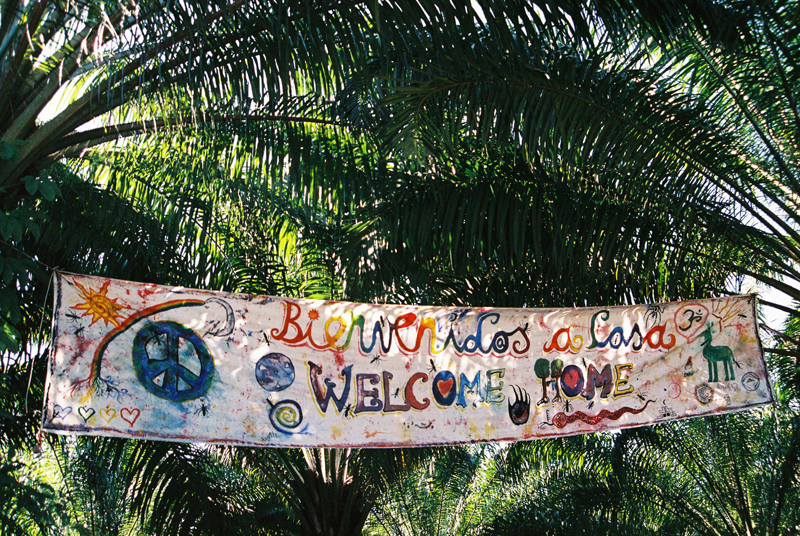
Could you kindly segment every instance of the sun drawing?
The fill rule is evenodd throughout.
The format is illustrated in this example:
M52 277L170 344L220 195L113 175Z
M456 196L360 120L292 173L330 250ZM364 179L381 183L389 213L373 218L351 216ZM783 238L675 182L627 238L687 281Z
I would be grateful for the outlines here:
M79 304L73 307L74 309L85 310L82 317L92 315L92 320L91 325L101 319L104 321L106 326L110 323L118 328L120 324L118 320L123 316L117 313L121 309L130 309L130 307L123 305L117 303L117 299L112 299L107 296L109 282L106 282L97 292L90 288L88 290L75 280L75 282L85 302Z

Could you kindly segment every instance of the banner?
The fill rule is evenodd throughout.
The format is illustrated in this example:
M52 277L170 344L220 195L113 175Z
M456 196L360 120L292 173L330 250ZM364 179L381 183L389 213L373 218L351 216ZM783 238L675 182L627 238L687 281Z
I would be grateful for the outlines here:
M740 410L773 401L755 321L755 296L743 296L676 303L573 309L513 309L376 305L269 297L173 288L58 273L53 345L42 428L52 432L242 445L341 447L402 447L492 441L512 441L586 433Z

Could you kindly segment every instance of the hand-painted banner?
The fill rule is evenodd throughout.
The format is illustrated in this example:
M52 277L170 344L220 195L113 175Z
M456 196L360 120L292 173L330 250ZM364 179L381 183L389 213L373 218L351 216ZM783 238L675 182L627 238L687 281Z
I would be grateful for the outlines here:
M754 296L638 306L572 309L513 309L389 306L241 295L172 288L59 273L52 359L42 426L52 432L265 446L382 447L434 445L503 440L520 440L585 433L739 410L773 401L754 317Z

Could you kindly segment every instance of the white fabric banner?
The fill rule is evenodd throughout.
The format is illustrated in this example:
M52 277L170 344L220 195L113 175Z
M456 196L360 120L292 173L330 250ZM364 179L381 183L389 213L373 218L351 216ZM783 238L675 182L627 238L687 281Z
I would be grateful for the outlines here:
M267 297L175 288L58 273L53 345L42 428L51 432L259 446L396 447L521 440L577 434L739 410L773 401L755 321L755 296L745 296L662 304L572 309L511 309L377 305Z

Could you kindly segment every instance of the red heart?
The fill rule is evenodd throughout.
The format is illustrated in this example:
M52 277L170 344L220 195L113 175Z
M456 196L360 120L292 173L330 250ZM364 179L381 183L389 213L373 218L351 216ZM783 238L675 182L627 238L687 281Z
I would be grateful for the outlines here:
M569 388L569 390L575 390L580 380L580 371L573 369L567 371L563 373L561 378L562 384Z
M454 381L453 378L449 378L446 380L441 379L437 381L437 388L441 394L443 398L447 398L454 385Z
M122 408L120 412L120 417L127 422L132 426L138 418L140 414L140 410L135 408L133 409L126 408Z

